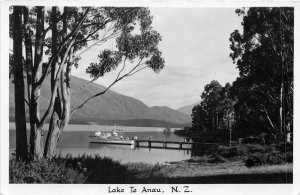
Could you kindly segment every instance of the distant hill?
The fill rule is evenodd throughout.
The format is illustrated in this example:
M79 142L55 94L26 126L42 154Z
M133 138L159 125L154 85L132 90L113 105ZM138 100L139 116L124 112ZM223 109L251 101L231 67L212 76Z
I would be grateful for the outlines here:
M191 122L191 117L176 110L174 110L168 107L149 107L139 100L134 98L117 93L109 89L105 94L94 99L89 102L82 108L73 114L71 122L74 123L97 124L103 124L108 123L121 122L125 125L136 126L183 126ZM105 89L105 87L96 83L92 83L79 91L72 94L71 101L71 107L73 108L79 105L90 96ZM49 80L45 80L42 88L41 107L42 111L44 111L48 105L50 94L50 84ZM9 92L10 120L13 120L14 112L14 88L12 83L10 83ZM87 80L72 76L71 79L71 88L76 89L88 82Z
M181 112L187 115L191 116L193 107L197 105L198 104L200 103L198 102L196 103L195 103L191 105L184 106L177 109L177 111Z

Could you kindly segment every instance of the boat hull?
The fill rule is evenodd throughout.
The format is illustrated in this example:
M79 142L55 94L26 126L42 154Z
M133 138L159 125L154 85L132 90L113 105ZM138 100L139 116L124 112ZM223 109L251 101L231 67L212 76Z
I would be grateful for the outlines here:
M100 137L100 139L96 136L90 136L90 143L108 144L112 144L125 145L132 145L136 144L134 142L134 140L117 140L101 139Z

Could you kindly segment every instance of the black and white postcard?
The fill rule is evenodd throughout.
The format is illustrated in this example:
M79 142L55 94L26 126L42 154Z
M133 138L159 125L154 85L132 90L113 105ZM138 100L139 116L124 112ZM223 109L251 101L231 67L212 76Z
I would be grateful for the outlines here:
M255 1L108 1L24 1L1 1L1 5L1 151L1 194L78 194L145 195L242 194L299 194L299 169L296 165L299 146L297 128L297 82L297 55L299 48L299 1Z

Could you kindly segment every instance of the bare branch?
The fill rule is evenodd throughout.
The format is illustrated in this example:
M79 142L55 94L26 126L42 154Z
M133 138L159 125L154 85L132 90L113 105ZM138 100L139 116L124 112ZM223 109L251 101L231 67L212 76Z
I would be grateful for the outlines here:
M96 94L88 98L81 104L72 110L71 113L72 114L78 110L79 109L83 107L86 103L95 98L101 95L102 95L116 83L123 79L124 78L130 76L130 74L132 74L136 68L140 65L142 60L144 59L142 58L135 67L134 67L127 73L120 77L120 72L122 72L125 65L125 61L126 59L124 60L124 64L122 69L119 73L115 80L103 91Z
M71 91L71 93L74 93L81 90L82 89L86 87L92 83L99 78L97 78L97 77L93 79L87 83L83 85L78 88Z
M143 70L144 69L150 67L148 66L148 65L141 68L130 74L127 76L131 76L137 73L138 72Z
M81 108L88 102L92 99L97 97L105 93L116 83L122 79L124 78L122 77L120 78L119 79L114 81L114 82L109 85L110 86L105 89L105 90L94 95L85 100L84 102L72 110L71 113L72 114L76 111Z
M126 60L128 58L125 57L122 69L120 71L118 74L116 79L117 79L121 76L120 75L124 69L125 68Z
M143 59L142 57L135 67L126 74L123 76L130 76L130 75L134 70L140 66Z

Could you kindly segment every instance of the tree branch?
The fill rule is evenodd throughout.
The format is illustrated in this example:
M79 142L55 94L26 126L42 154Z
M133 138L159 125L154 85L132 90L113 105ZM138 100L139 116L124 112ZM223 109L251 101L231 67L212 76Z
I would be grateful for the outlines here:
M53 92L51 96L50 103L45 113L39 123L39 126L42 126L44 123L49 114L53 108L55 101L55 100L57 93L58 84L59 78L60 73L61 75L62 70L66 64L65 62L69 53L70 48L71 49L73 42L74 44L74 38L71 43L68 47L66 51L60 66L56 74L55 79L55 84L53 90Z
M46 72L48 72L50 67L50 66L54 60L58 57L59 53L63 50L64 47L67 43L70 37L71 37L77 33L81 24L82 24L89 11L90 7L89 9L88 7L82 18L78 24L73 31L68 34L70 35L67 35L57 51L54 55L52 55L48 63L47 64L46 68ZM43 82L47 75L48 74L43 74L39 81L38 80L37 84L39 87ZM73 39L75 39L76 36L75 35Z
M130 74L127 76L131 76L137 73L138 72L143 70L144 69L150 67L148 66L148 65L141 68Z
M106 22L105 20L105 23L95 30L88 35L83 39L74 43L74 45L76 45L84 42L88 40L88 38L89 38L96 33L106 25L109 21L108 19Z
M104 38L105 34L106 35L108 31L104 33L104 34L100 40L95 42L91 45L89 46L85 49L76 55L75 57L78 57L79 56L91 48L95 46L100 46L104 43L109 39L113 38L117 36L117 33L121 32L120 31L113 33L107 37Z
M92 99L97 97L105 93L107 92L105 91L108 91L113 85L125 77L122 77L116 80L108 86L105 90L94 95L85 100L84 102L72 110L71 113L72 114L79 109L83 107L86 103Z
M128 58L125 57L122 69L120 71L117 76L117 80L120 76L120 75L124 69L125 68L126 60Z
M277 130L277 128L271 120L269 116L268 112L265 107L264 105L260 104L261 107L260 110L265 116L265 117L267 120L272 129L272 130L276 132Z
M71 113L72 114L77 111L77 110L81 108L88 102L92 99L104 94L109 89L116 83L124 78L128 76L130 76L130 75L140 64L143 59L144 58L142 58L137 65L133 68L127 73L120 77L120 72L114 81L103 91L96 94L88 98L81 104L72 110ZM124 65L122 66L125 66L125 61L124 59ZM123 71L123 67L122 70L119 72Z
M53 23L47 27L44 31L44 36L45 36L47 32L51 29L52 29L53 25ZM56 23L60 22L64 17L66 13L64 13L57 19Z

